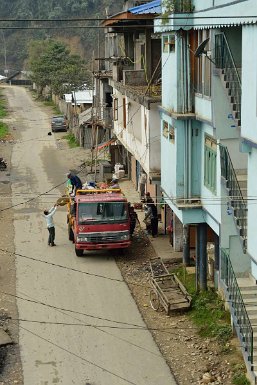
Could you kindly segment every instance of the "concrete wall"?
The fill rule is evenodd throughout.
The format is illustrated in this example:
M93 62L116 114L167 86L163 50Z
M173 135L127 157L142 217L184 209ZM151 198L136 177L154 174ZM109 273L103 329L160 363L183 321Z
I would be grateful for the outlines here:
M194 101L195 107L195 112L198 117L203 120L205 120L211 122L212 120L212 109L211 100L210 98L201 96L196 94L195 97L195 103Z
M212 100L213 118L213 125L216 130L216 138L222 139L239 138L239 131L236 127L232 127L236 124L231 116L232 112L232 107L230 102L229 102L227 89L225 88L225 84L222 83L220 75L218 73L212 77L212 92L213 96Z
M151 171L160 171L161 167L161 154L160 131L160 127L161 123L160 114L158 108L158 104L152 104L151 106L151 110L146 110L146 126L150 125L149 126L149 137L148 141L149 145L149 167Z
M207 9L214 7L217 7L227 5L229 6L231 4L233 7L234 0L203 0L193 0L193 3L195 8L195 12ZM243 2L247 1L245 0L241 0ZM239 1L240 2L240 0Z
M241 132L242 136L256 143L257 143L257 132L256 128L257 124L257 71L256 67L257 51L257 25L253 25L251 26L244 26L242 33L242 128Z
M172 143L166 138L162 135L162 125L163 119L170 124L173 124L171 117L163 113L161 115L162 119L161 126L161 172L162 177L161 178L161 186L171 199L176 196L176 187L177 183L176 172L177 165L176 154L177 153L176 146L176 141L177 132L175 128L175 143Z
M160 171L160 143L159 139L160 131L160 118L157 104L153 104L150 110L139 104L127 97L125 97L126 109L126 127L124 127L123 110L123 102L124 96L119 91L114 90L115 97L118 99L118 120L114 120L114 132L117 136L123 145L136 159L141 165L147 174L151 171Z
M248 205L248 252L257 264L257 242L256 229L257 207L257 185L256 181L257 159L257 149L253 148L252 149L248 159L248 198L249 196ZM257 268L255 268L255 276L257 280Z
M145 72L144 70L123 70L123 84L126 85L138 86L141 85L146 85L146 81Z
M169 53L162 53L162 79L166 79L169 81L162 81L162 106L170 111L177 111L177 62L176 51ZM176 48L176 43L175 46Z

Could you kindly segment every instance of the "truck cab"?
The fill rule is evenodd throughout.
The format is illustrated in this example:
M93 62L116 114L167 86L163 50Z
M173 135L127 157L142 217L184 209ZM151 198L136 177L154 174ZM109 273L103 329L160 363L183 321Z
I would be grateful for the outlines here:
M131 242L130 237L130 221L128 209L128 203L126 198L120 189L100 189L98 190L78 190L75 197L70 199L68 206L68 216L67 218L69 239L73 241L75 245L75 252L77 256L82 256L84 250L117 249L128 248Z

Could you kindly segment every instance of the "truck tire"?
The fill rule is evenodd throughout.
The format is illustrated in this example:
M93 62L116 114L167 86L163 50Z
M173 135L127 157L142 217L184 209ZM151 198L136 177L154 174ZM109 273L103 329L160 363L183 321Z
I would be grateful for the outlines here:
M75 250L76 256L81 257L83 256L83 250L81 249L77 249L75 246Z
M68 237L70 241L74 242L74 234L72 229L69 223L68 225Z

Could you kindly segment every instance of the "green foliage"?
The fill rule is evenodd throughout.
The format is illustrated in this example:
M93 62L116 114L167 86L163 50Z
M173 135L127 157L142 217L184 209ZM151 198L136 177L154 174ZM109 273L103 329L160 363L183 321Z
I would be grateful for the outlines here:
M195 274L188 274L184 267L181 267L172 272L176 274L192 297L192 310L188 313L194 323L198 326L199 334L203 337L215 338L224 348L224 353L227 346L229 347L228 343L232 336L232 331L230 323L230 314L225 310L223 301L213 289L205 292L196 292L195 283Z
M234 385L251 385L250 381L247 379L246 374L245 365L243 364L238 364L233 367L233 371L232 382Z
M9 132L8 127L5 123L1 122L0 123L0 139L1 139L5 138L8 133Z
M193 12L194 10L193 1L191 0L162 0L162 4L164 11L162 15L163 16L162 23L162 24L166 24L168 22L168 18L170 14L175 13Z
M232 331L230 323L229 313L224 309L224 303L215 291L210 290L205 292L196 293L193 298L193 302L192 309L190 314L191 318L195 324L199 327L199 334L204 337L210 337L215 338L221 345L225 345L232 337Z
M42 90L45 86L49 86L52 92L57 95L61 95L65 92L68 92L72 89L77 88L83 84L88 77L87 71L83 61L78 55L72 55L66 45L60 42L53 40L49 40L45 41L33 41L30 46L29 53L29 60L28 62L29 68L32 72L31 78Z
M6 100L0 96L0 118L2 118L6 116L7 115L6 106Z
M83 18L84 17L101 18L106 17L106 9L109 9L110 14L114 14L122 9L123 4L123 0L54 0L1 0L0 17L5 18L25 19L30 18L55 20L60 18L67 19L77 17ZM47 29L31 30L10 30L4 31L7 50L7 64L8 68L15 68L19 69L25 66L28 53L28 43L32 40L40 39L44 40L50 37L54 39L60 38L64 41L68 41L74 37L79 37L79 43L78 47L74 47L74 52L78 52L82 50L83 57L87 63L91 60L93 50L96 50L95 44L97 37L98 31L94 29L73 28L75 29L66 28L70 23L66 21L58 24L62 30L51 30ZM36 23L26 22L13 23L16 26L32 26ZM4 62L4 54L0 55L0 64L3 68ZM0 34L0 52L3 51L3 41ZM9 21L2 25L11 26ZM84 22L79 25L87 25L90 23ZM91 25L95 25L99 22L92 22ZM50 25L44 22L44 25L48 26ZM74 23L77 27L78 22ZM53 24L54 28L57 24Z
M79 144L74 135L69 133L69 134L66 135L62 138L65 138L68 142L70 148L74 148L79 146Z

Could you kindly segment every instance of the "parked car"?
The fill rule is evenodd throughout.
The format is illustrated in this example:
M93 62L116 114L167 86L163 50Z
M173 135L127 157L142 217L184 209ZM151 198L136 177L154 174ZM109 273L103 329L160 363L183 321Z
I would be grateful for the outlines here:
M61 131L67 131L68 129L68 125L66 117L64 115L60 115L58 116L53 116L51 122L51 126L52 132Z

